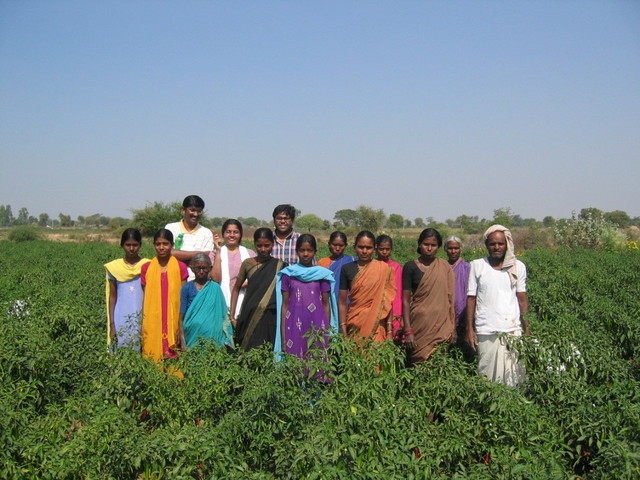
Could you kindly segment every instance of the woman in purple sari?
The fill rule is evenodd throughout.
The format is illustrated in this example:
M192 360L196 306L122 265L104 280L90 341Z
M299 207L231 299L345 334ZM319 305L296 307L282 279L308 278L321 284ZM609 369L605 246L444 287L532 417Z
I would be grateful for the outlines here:
M463 350L465 354L465 358L471 358L473 355L464 341L465 336L466 316L467 288L470 270L470 264L461 258L462 242L458 236L453 235L446 238L444 245L444 249L448 257L448 261L455 275L454 304L456 327L458 338L458 344Z
M276 336L274 351L293 354L302 359L306 358L309 344L309 335L319 334L317 346L324 350L328 348L330 330L337 333L337 305L331 292L334 280L330 271L324 267L313 266L316 250L316 241L312 235L304 234L297 239L296 249L299 259L299 264L289 266L278 272L276 289L277 299L277 321Z

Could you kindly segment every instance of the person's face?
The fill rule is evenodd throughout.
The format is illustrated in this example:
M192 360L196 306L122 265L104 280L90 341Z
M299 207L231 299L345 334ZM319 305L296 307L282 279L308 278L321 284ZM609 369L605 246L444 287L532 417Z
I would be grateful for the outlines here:
M346 243L340 238L339 237L328 243L329 249L332 256L338 257L343 254L346 247Z
M316 251L309 242L303 242L297 252L299 259L299 263L305 266L311 266L313 263L313 261Z
M256 241L254 245L259 259L264 260L268 259L271 254L273 247L273 242L265 238L261 238Z
M489 255L492 259L499 260L503 259L506 253L507 246L506 239L504 232L498 231L489 235L486 241L486 245Z
M427 237L420 243L419 248L421 256L428 260L435 258L439 248L438 241L436 237Z
M385 261L389 260L391 253L392 250L391 245L389 242L381 242L381 243L377 245L376 250L378 255L378 259L384 261Z
M450 262L454 263L460 258L461 248L460 244L455 241L449 241L445 246L445 251L447 255Z
M171 249L173 245L170 241L164 238L159 238L154 241L154 247L156 251L157 256L161 259L168 258L171 254Z
M196 262L192 262L190 266L191 269L194 273L196 280L205 280L208 276L212 268L211 264L205 261L198 261Z
M281 234L288 234L293 228L293 220L290 216L283 212L279 212L274 218L274 224L277 232Z
M203 212L202 208L196 207L188 207L186 208L182 208L181 211L185 223L188 227L192 229L196 227L199 222L199 218L202 216Z
M236 225L231 224L227 228L223 233L223 238L227 246L237 246L240 242L241 238L241 234L239 229Z
M355 250L359 260L366 262L371 261L373 256L374 247L375 247L373 239L366 237L361 237L355 245Z
M141 247L140 243L134 239L127 239L122 246L125 253L126 258L130 259L137 258L139 251Z

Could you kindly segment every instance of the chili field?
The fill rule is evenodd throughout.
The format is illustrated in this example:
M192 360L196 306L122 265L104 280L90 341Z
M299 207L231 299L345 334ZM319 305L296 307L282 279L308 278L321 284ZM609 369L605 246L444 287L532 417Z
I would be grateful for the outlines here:
M430 360L412 369L405 368L402 350L392 345L362 351L337 338L332 343L329 362L318 361L306 376L297 360L275 361L266 348L236 355L216 348L185 354L174 363L186 374L184 379L173 377L131 351L107 353L103 263L122 255L119 247L100 243L1 242L0 266L0 360L0 478L102 478L375 479L470 478L481 479L640 479L640 255L638 251L600 252L585 250L530 250L520 257L528 266L532 334L517 347L527 368L528 381L521 389L510 389L477 376L474 363L466 363L457 347L443 346ZM334 381L319 384L312 375L321 368ZM398 258L412 257L413 245Z

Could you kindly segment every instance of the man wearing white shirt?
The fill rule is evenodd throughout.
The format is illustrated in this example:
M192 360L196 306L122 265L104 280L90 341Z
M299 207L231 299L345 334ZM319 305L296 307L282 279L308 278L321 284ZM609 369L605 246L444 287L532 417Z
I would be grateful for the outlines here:
M171 254L188 265L195 254L201 252L208 254L214 249L214 236L211 230L199 224L199 220L203 213L205 204L202 198L196 195L188 195L183 202L181 212L183 219L178 222L168 224L164 227L171 231L174 237L174 247ZM189 280L193 280L195 276L189 268Z
M478 371L492 380L511 386L519 385L524 376L524 368L518 361L517 354L509 344L509 336L529 335L528 323L523 315L529 312L526 291L526 268L523 262L516 260L511 233L505 226L493 225L484 234L485 245L488 251L488 257L472 261L467 292L467 324L466 341L473 350L478 352Z

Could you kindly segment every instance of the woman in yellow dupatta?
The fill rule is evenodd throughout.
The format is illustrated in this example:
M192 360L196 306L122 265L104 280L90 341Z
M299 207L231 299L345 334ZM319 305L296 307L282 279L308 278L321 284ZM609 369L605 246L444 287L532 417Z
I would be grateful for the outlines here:
M114 260L104 265L106 272L107 339L107 344L112 352L118 347L130 348L139 350L143 292L140 281L141 266L150 261L139 256L142 239L139 229L129 228L122 233L120 245L125 253L125 257Z
M450 340L455 344L456 338L454 299L455 299L455 276L448 262L435 256L442 245L442 237L438 231L429 227L421 232L418 241L419 258L406 263L403 269L403 310L405 330L405 340L409 364L415 364L428 359L440 343Z
M338 306L341 332L345 335L353 337L358 341L370 339L374 342L381 342L392 338L392 326L390 320L392 304L396 294L396 286L394 273L392 267L383 262L373 259L373 254L375 247L375 236L370 231L362 231L355 238L355 250L359 260L343 265L340 277L340 292Z
M163 358L177 357L177 350L180 346L179 325L180 291L188 276L187 266L172 256L173 238L172 232L164 228L157 231L154 237L154 246L157 256L141 268L141 281L144 291L142 333L142 353L158 364Z

